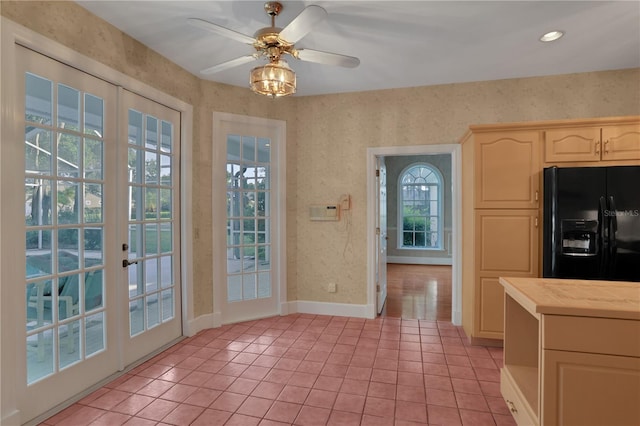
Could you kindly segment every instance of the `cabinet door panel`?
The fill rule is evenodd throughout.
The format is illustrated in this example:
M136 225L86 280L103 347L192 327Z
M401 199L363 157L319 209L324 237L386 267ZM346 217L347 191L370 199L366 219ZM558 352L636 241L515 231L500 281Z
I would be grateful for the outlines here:
M572 352L545 350L543 354L543 380L544 386L542 410L542 425L573 425L590 426L613 425L640 425L640 410L638 406L638 395L640 395L640 358Z
M479 293L477 298L478 308L477 307L479 328L478 331L478 337L491 338L502 338L504 327L504 289L497 277L479 278Z
M603 145L602 156L602 160L631 160L640 159L640 123L633 125L624 125L607 127L603 127L602 132L602 141Z
M538 270L538 245L537 210L476 210L476 257L478 261L478 272L480 276L537 276Z
M481 133L476 136L476 208L537 208L538 202L540 162L539 151L539 132L535 131L522 132Z
M545 162L565 162L588 161L599 161L601 148L600 141L600 127L585 127L581 128L574 128L549 130L545 132Z

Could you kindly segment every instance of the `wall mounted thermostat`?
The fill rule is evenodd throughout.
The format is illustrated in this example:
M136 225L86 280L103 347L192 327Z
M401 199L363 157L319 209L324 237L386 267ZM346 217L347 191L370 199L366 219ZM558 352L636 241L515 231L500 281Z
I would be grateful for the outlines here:
M340 205L312 205L309 209L310 216L310 220L315 221L338 221L339 219Z

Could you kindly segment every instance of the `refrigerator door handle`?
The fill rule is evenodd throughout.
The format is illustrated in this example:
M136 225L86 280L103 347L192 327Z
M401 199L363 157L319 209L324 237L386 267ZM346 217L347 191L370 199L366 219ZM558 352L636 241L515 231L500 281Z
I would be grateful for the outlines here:
M616 269L617 245L616 237L617 231L617 212L614 197L609 195L609 229L608 234L610 258L609 263L610 272L610 276L614 276Z
M607 208L607 201L604 196L601 196L599 200L598 221L598 238L597 242L599 246L600 258L599 274L602 279L606 278L609 272L607 267L609 260L609 218Z

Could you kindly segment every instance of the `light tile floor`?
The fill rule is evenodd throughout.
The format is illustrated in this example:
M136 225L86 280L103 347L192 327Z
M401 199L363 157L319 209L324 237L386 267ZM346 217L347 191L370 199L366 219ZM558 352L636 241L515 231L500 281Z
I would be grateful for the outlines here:
M45 421L43 425L262 425L468 425L515 425L514 421L501 397L499 389L499 369L502 365L502 349L468 345L462 329L448 322L391 318L364 319L300 314L293 314L210 329L184 340Z

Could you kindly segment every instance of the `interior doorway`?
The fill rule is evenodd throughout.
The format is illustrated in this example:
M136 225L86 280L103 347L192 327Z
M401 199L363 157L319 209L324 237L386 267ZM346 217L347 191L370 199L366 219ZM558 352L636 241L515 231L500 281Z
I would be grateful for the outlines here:
M460 211L460 145L423 145L425 146L373 148L368 149L368 181L367 207L368 213L368 300L372 307L372 314L400 316L407 318L449 320L458 326L461 322L460 229L461 218ZM386 168L387 209L385 222L380 220L379 191L379 165L383 158ZM387 267L384 275L379 273L379 237L386 234ZM402 282L410 286L404 293L405 302L402 308ZM383 287L387 292L386 301L380 301L380 291ZM382 222L387 224L384 230L379 228ZM386 309L381 303L390 303ZM380 278L386 278L382 284Z

